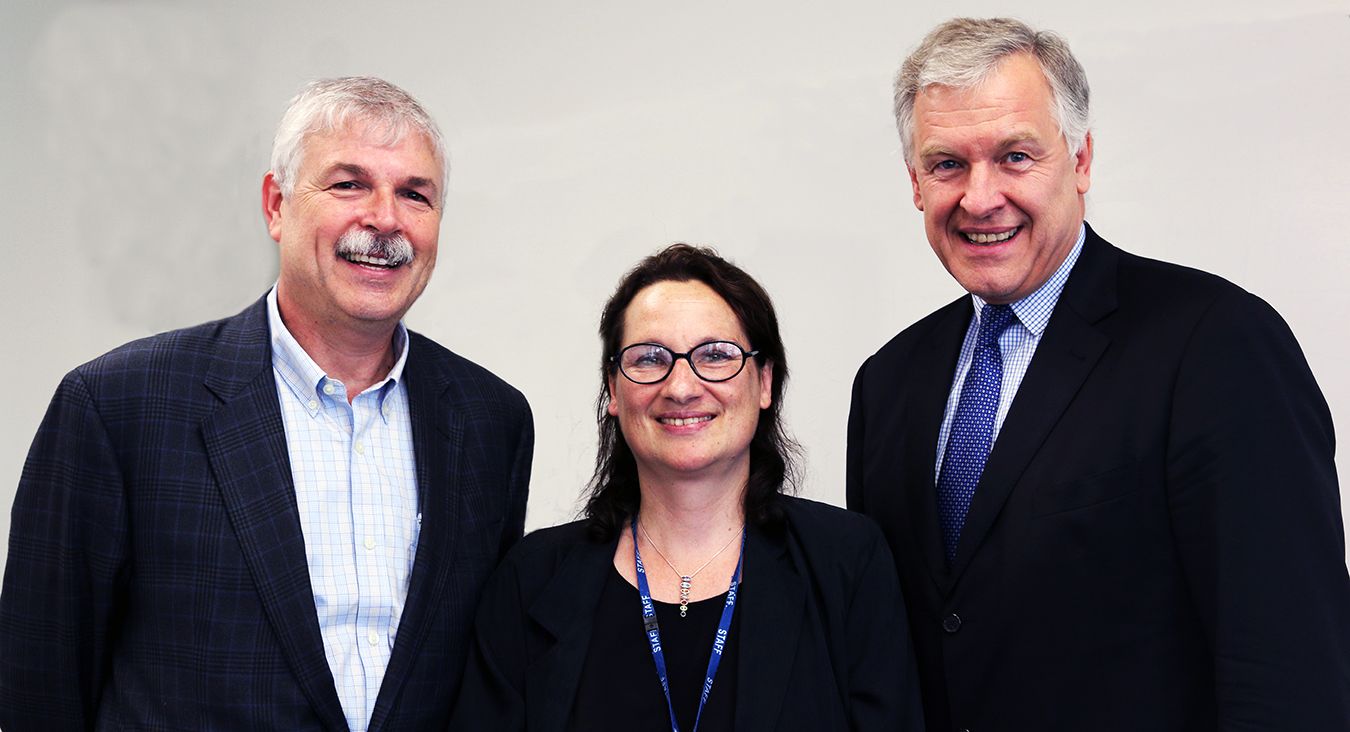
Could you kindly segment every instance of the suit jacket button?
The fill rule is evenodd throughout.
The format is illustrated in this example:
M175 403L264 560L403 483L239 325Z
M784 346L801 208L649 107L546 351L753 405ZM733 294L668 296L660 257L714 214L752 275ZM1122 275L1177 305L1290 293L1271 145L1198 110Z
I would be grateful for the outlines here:
M942 628L949 634L958 632L962 625L962 621L958 614L952 613L942 619Z

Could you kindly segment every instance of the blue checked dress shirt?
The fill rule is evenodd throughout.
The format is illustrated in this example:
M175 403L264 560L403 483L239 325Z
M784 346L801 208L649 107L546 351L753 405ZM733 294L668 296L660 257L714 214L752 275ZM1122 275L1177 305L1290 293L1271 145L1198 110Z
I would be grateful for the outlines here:
M996 443L999 431L1029 366L1069 275L1081 252L1087 229L1081 225L1074 247L1065 260L1040 288L1021 300L1009 304L1016 319L999 335L998 342L1002 356L1002 376L990 447ZM980 315L987 303L973 292L971 296L976 315L970 323L960 352L939 435L934 473L935 483L939 479L960 397L962 387L975 355L980 323Z
M267 298L273 365L317 615L327 658L350 731L364 731L368 727L402 617L420 526L412 430L406 386L401 377L407 357L408 336L401 322L395 333L396 363L384 380L372 385L348 404L344 383L328 377L297 343L280 319L275 286Z

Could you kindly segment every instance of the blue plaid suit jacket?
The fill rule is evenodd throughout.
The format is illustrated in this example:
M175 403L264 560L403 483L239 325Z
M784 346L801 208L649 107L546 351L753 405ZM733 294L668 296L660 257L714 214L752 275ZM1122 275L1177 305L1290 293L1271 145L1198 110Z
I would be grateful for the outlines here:
M58 388L28 456L14 505L7 567L0 599L0 727L5 730L110 729L336 730L347 729L320 638L272 367L265 303L261 300L234 317L133 342L69 373ZM490 373L417 334L412 334L406 371L423 523L406 605L370 729L426 729L444 727L458 691L476 600L489 572L522 531L533 444L532 419L524 396Z

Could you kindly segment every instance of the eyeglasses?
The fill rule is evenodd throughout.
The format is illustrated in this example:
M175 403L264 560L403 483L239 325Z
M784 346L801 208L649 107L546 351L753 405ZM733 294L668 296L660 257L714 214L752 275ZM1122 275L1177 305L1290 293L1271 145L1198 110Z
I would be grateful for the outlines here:
M686 353L676 353L664 346L652 343L640 343L627 346L610 359L628 380L643 385L661 382L669 376L677 360L682 359L686 360L694 374L706 382L724 382L737 376L743 369L747 359L758 355L759 350L747 351L735 343L726 341L711 341L696 346Z

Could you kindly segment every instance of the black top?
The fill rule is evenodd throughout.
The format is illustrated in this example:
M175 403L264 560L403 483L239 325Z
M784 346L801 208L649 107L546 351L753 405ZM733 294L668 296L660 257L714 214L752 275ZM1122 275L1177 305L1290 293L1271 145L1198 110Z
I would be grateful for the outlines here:
M639 593L612 567L599 597L595 623L568 728L574 732L630 732L634 730L666 730L670 728L668 709L643 626ZM681 618L678 604L654 602L669 679L671 695L681 732L692 732L713 642L726 599L724 594L689 604L687 617ZM733 729L740 613L736 612L713 686L699 723L699 732L714 732Z
M731 721L706 720L700 732L734 729L738 732L914 732L923 729L906 616L889 550L876 524L862 515L804 499L783 496L786 518L779 526L747 528L744 555L747 584L740 585L733 630L726 651L735 655L718 674L710 704L732 703ZM671 727L640 626L639 602L632 588L618 585L627 601L610 620L603 619L602 597L613 573L618 537L596 542L584 521L532 532L510 551L483 592L469 661L451 727L454 732L565 732L583 707L615 715L608 725L578 718L571 727L663 732ZM628 663L595 661L598 673L590 673L587 662L599 634L628 640L636 659ZM668 640L681 622L677 612L660 620L668 649L687 644L701 656L693 666L700 669L712 642L710 622L691 644ZM615 706L619 699L651 699L653 723L621 717ZM580 693L584 675L605 684L602 696ZM631 678L634 683L653 684L636 693L617 691L620 681ZM677 675L676 695L692 688Z

